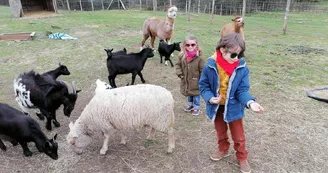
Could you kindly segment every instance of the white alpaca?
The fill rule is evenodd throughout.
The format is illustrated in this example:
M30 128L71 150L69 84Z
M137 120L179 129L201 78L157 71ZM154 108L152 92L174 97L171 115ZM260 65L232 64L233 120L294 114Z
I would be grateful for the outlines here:
M81 154L85 148L89 145L92 139L92 134L97 131L101 131L104 135L105 138L99 154L105 154L108 149L108 139L115 130L123 131L124 130L141 128L146 125L148 125L152 128L149 136L154 136L156 130L168 133L168 153L172 153L175 147L174 128L173 130L174 120L174 101L171 92L162 87L148 84L135 85L111 89L108 84L97 79L96 83L97 87L95 91L95 95L84 109L80 116L75 123L71 122L69 125L70 131L67 137L67 141L71 144L75 152ZM125 143L125 139L122 135L122 143Z

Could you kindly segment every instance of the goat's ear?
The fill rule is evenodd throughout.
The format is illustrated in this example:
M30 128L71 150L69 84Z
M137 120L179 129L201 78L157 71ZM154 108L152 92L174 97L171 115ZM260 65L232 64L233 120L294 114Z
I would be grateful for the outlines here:
M57 138L57 133L56 133L53 138L54 142Z
M59 66L63 66L62 65L59 61Z
M82 91L81 88L80 90L76 90L76 93L80 93L78 92Z

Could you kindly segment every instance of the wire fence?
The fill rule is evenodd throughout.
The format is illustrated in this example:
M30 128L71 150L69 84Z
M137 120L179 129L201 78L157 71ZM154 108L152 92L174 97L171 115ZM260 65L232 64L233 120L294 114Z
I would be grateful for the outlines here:
M68 9L67 5L67 1L69 5L71 10L83 10L88 11L92 10L92 5L94 10L113 9L123 9L123 7L127 9L132 9L153 10L153 4L154 0L90 0L56 0L58 9ZM261 11L268 11L272 12L279 11L284 11L286 7L286 0L246 0L246 13L249 13ZM214 13L222 15L234 15L242 13L243 0L215 0ZM308 11L317 12L328 11L327 7L320 6L320 0L311 0L307 1L301 0L292 0L290 8L290 11ZM212 0L191 0L191 12L196 13L210 13L212 9ZM180 12L186 12L188 0L171 0L172 4L178 7ZM165 11L169 5L170 0L156 0L157 4L157 11Z

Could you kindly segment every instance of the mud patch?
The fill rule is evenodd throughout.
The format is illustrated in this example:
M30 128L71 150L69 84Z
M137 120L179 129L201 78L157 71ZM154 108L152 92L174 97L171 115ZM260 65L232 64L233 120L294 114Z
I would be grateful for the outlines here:
M302 46L292 46L288 48L286 48L284 49L286 54L290 54L301 55L303 54L306 55L311 53L316 54L327 54L328 52L327 50L323 49L313 48Z

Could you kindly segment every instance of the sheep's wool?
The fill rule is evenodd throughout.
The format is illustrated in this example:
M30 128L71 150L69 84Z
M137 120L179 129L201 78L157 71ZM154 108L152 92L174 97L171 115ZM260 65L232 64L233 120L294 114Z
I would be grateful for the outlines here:
M100 130L106 132L114 128L118 130L130 129L134 129L142 127L145 125L149 125L160 131L166 131L168 127L172 127L174 123L174 111L173 113L174 101L171 92L160 86L145 84L122 87L113 89L109 89L108 84L97 79L97 87L94 96L85 108L75 124L80 124L80 128L85 127L83 124L89 129L93 131L96 130Z

